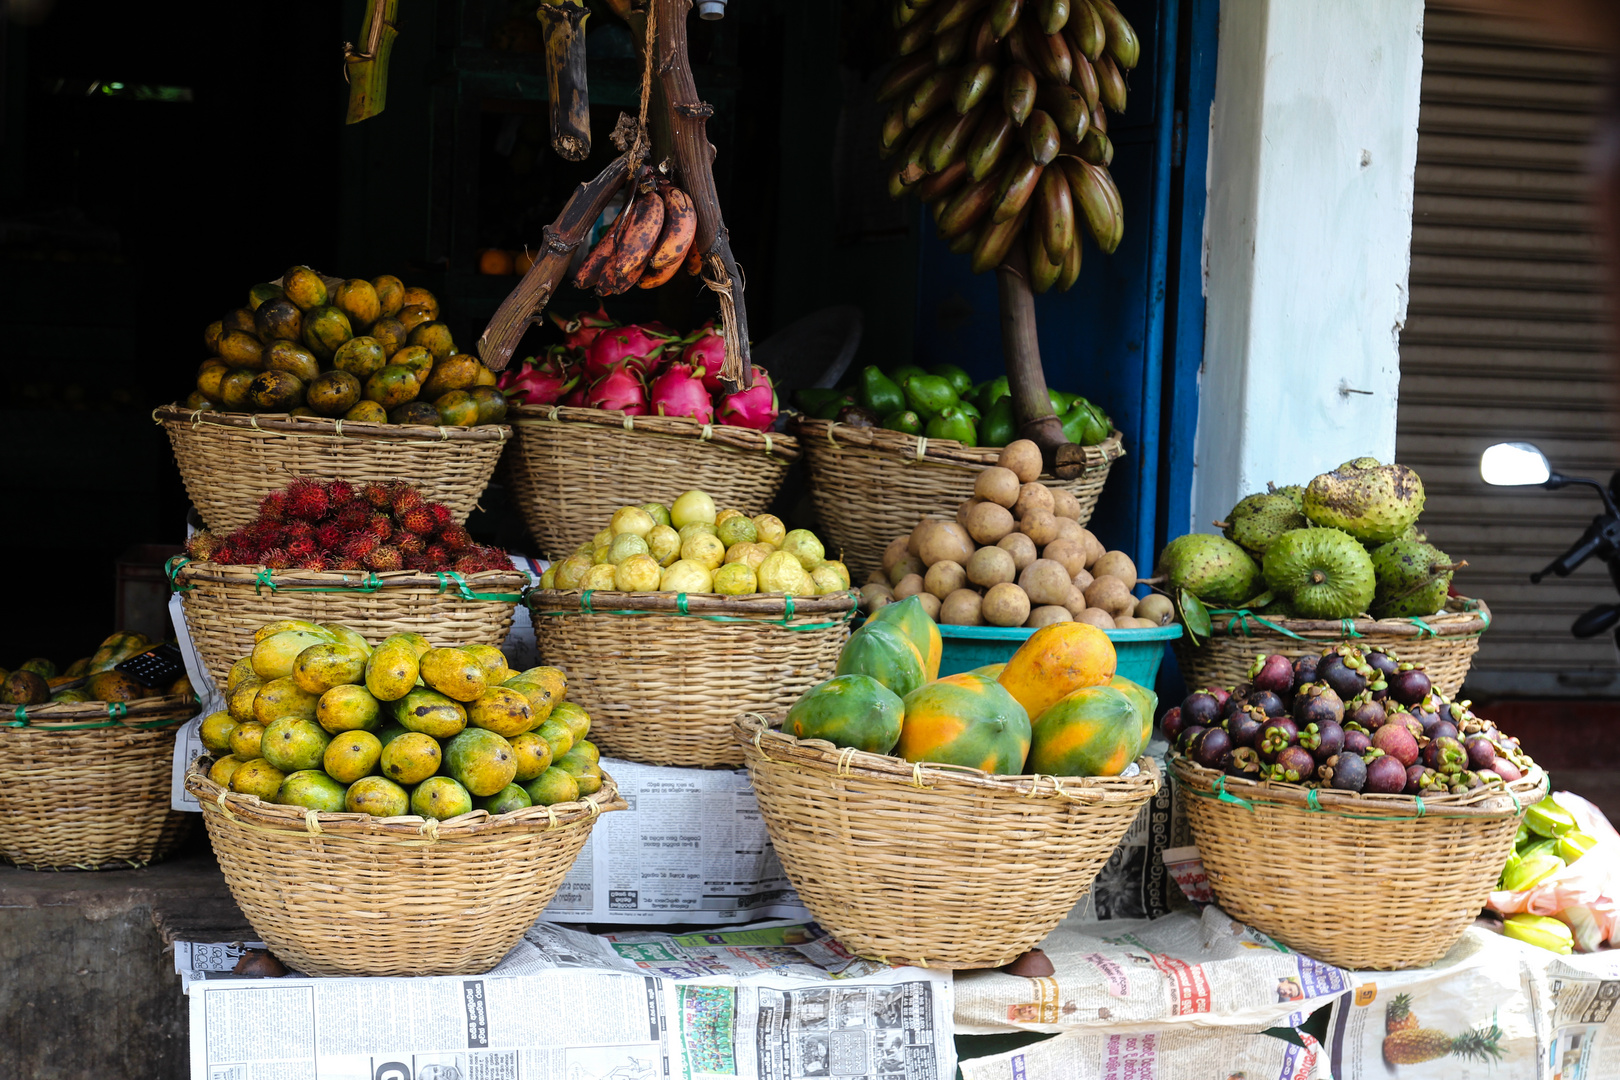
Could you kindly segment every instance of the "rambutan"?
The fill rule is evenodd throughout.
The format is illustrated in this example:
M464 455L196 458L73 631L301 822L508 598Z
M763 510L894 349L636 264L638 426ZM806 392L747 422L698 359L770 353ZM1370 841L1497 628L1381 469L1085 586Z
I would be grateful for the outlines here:
M377 548L368 555L364 561L367 567L375 571L382 572L397 570L401 569L403 562L402 556L398 548L385 545Z
M424 554L427 546L425 539L419 535L407 532L396 544L405 557L418 556Z
M289 516L308 522L318 521L326 515L329 505L328 495L325 487L321 482L302 477L296 477L286 488L286 512Z
M402 516L407 512L424 504L424 500L416 489L401 483L394 492L392 502L392 508L396 516Z
M370 533L360 533L350 538L343 546L342 553L345 558L353 559L362 561L379 547L378 539Z
M394 527L392 520L386 514L375 513L368 521L365 527L365 531L380 541L385 541L392 535Z
M429 564L429 568L435 570L444 569L453 560L448 550L439 543L429 544L424 553L424 557Z
M463 552L468 551L474 547L474 543L470 535L463 526L455 525L449 525L442 529L438 536L438 543L451 552Z
M438 528L443 528L453 522L453 516L448 507L441 503L427 503L427 507L433 515Z
M188 538L185 544L185 551L188 558L197 561L210 561L212 555L221 547L223 542L217 538L209 530L200 530Z
M318 553L313 539L306 539L294 540L288 544L285 550L290 560L296 565L303 566Z
M258 508L260 517L272 521L278 521L286 516L287 497L283 492L277 491L268 494L260 500Z
M425 557L420 554L414 555L404 555L401 569L420 572L430 572L433 568L427 564Z
M333 551L341 548L347 534L337 523L328 523L320 526L315 530L313 538L318 548L325 551Z
M302 540L313 540L316 527L306 520L294 520L287 523L284 532L285 541L289 547L292 542Z
M334 520L336 525L345 533L357 532L363 529L375 511L370 504L362 500L352 500L339 511Z
M428 506L416 506L407 510L402 514L398 515L398 520L403 527L410 532L423 537L432 535L437 528L438 524Z
M329 503L332 507L337 507L347 503L355 497L355 489L346 481L340 479L329 481L326 486Z
M305 560L302 565L303 569L314 572L326 572L328 569L328 560L322 556L317 554Z
M380 510L390 509L392 501L392 495L388 485L377 483L368 483L359 490L359 496L375 509Z
M330 568L337 571L359 571L365 568L361 560L351 556L346 555L336 560Z
M211 561L223 565L242 564L245 560L238 557L237 553L228 542L221 544L214 552Z
M292 559L284 548L273 548L260 554L258 561L260 565L273 570L287 569L291 567Z

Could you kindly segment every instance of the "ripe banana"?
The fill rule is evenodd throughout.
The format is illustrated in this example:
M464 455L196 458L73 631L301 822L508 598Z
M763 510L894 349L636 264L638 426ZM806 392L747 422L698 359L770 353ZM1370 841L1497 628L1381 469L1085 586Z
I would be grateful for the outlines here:
M900 59L885 77L880 86L875 99L880 103L889 101L899 96L931 72L935 66L931 55L923 53Z
M1113 146L1107 135L1095 130L1089 130L1079 144L1077 153L1082 159L1091 164L1104 167L1110 166L1113 156Z
M933 174L942 171L964 155L969 139L980 118L980 111L974 110L960 116L948 113L935 129L922 161L928 173Z
M985 12L977 17L970 42L969 53L972 60L976 62L992 62L999 59L999 41L994 32L991 12Z
M908 101L903 99L894 104L886 115L881 128L879 158L886 159L902 145L907 131L905 117Z
M1088 0L1075 0L1066 30L1070 41L1077 51L1089 61L1094 62L1101 56L1106 46L1106 30L1100 15Z
M965 68L953 91L952 104L958 114L965 114L983 101L995 85L1000 68L992 62L970 62Z
M913 88L905 112L905 123L908 128L914 128L950 101L960 74L956 69L936 69Z
M1062 273L1063 265L1061 261L1054 263L1048 257L1045 246L1039 235L1038 230L1032 228L1025 231L1027 257L1031 287L1038 294L1044 294L1057 282Z
M1003 110L1016 126L1023 126L1034 106L1037 88L1035 75L1027 66L1015 65L1006 71L1002 81Z
M637 283L637 287L641 289L652 289L664 284L673 278L682 268L685 262L684 252L682 260L675 262L660 270L655 271L650 268L650 261L648 268Z
M933 55L935 64L940 67L949 67L956 64L964 58L968 48L971 24L963 23L945 32L936 34L933 41Z
M1053 119L1062 138L1067 141L1079 144L1089 130L1091 114L1083 96L1079 92L1068 87L1048 83L1041 86L1037 94L1037 105Z
M1127 91L1122 73L1110 55L1103 55L1093 65L1098 78L1100 103L1111 112L1121 114L1125 111L1127 103Z
M934 33L943 33L966 21L980 9L985 6L988 0L941 0L939 16L934 29Z
M687 274L693 276L699 276L702 270L704 253L694 243L689 251L688 255L683 267Z
M664 203L650 184L643 180L644 185L626 213L626 222L596 284L597 295L606 297L623 293L639 282L654 246L661 235L664 217Z
M1070 0L1037 0L1035 11L1036 18L1043 33L1050 35L1059 33L1067 24L1071 16L1071 7Z
M1099 249L1111 255L1117 248L1123 236L1123 217L1117 190L1106 170L1074 157L1064 156L1059 159L1059 163L1069 183L1073 199Z
M1049 114L1039 108L1031 113L1029 120L1022 129L1025 148L1035 163L1043 167L1055 159L1059 151L1061 138L1058 127Z
M1072 75L1072 55L1063 34L1045 35L1031 22L1024 22L1021 26L1026 42L1027 50L1034 60L1037 73L1048 80L1062 84L1068 83Z
M620 214L580 265L575 274L573 281L575 287L581 289L594 289L609 259L615 250L618 234L623 228L626 216L622 209Z
M939 21L935 13L928 13L913 19L898 32L898 51L903 58L922 52L931 57L931 49L924 50L932 44L935 24Z
M993 222L1000 223L1014 218L1022 213L1035 189L1043 170L1025 150L1004 170L997 188L994 207L991 216Z
M984 227L973 250L971 267L975 274L997 267L1005 258L1013 243L1024 228L1028 217L1027 213L1022 213L1004 222L990 222Z
M982 180L991 174L1012 142L1012 135L1015 129L1012 121L1003 110L993 107L985 109L978 127L970 140L966 153L970 177L974 181Z
M889 173L888 188L891 197L898 198L926 175L927 171L922 162L933 133L935 126L931 124L912 131L903 151L896 160Z
M942 170L926 177L917 183L915 191L919 199L927 203L934 203L936 207L936 222L945 204L944 197L953 193L966 180L968 173L966 162L962 160L957 160Z
M659 193L664 203L664 219L663 230L647 259L647 269L652 272L660 272L671 267L677 267L683 262L695 236L696 224L695 208L689 196L679 188L667 184L661 185Z
M1081 268L1082 245L1077 234L1075 241L1065 253L1063 270L1057 284L1060 290L1065 292L1073 286L1078 278Z
M1135 31L1110 0L1092 0L1105 28L1107 52L1124 70L1133 69L1139 61L1140 45Z
M1030 232L1040 238L1051 261L1060 265L1064 254L1075 241L1074 205L1067 179L1062 169L1047 169L1043 173L1033 200Z
M1090 109L1094 109L1098 106L1100 92L1096 72L1091 62L1076 50L1073 57L1074 67L1069 86L1081 93Z
M997 41L1005 38L1019 20L1023 4L1022 0L995 0L990 12L991 27Z
M971 183L953 196L937 220L938 232L945 240L952 240L969 233L985 218L993 204L999 184L997 177L988 177Z

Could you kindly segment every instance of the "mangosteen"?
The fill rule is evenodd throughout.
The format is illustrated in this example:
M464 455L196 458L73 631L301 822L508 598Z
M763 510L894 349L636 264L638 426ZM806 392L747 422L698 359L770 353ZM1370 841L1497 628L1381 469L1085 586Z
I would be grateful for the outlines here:
M1390 757L1397 759L1403 767L1408 767L1417 763L1420 755L1419 747L1415 736L1406 728L1397 724L1386 724L1372 734L1372 746Z
M1268 764L1274 763L1279 752L1286 747L1297 743L1298 729L1295 723L1287 718L1274 718L1265 722L1257 739L1256 748L1262 760Z
M1372 670L1378 672L1385 680L1399 671L1399 660L1385 651L1375 649L1367 651L1364 655L1365 661Z
M1169 709L1160 720L1160 727L1167 740L1173 745L1186 722L1183 717L1183 712L1181 706L1174 706Z
M1277 654L1267 656L1257 657L1249 672L1252 685L1258 690L1280 695L1291 693L1294 686L1294 675L1293 666L1287 657Z
M1371 737L1367 732L1358 729L1346 728L1344 732L1344 745L1343 752L1358 755L1363 753L1371 747Z
M1432 686L1430 679L1422 669L1414 666L1402 665L1402 669L1391 675L1386 676L1390 696L1400 704L1411 706L1420 702L1430 693Z
M1176 744L1176 748L1183 753L1189 753L1189 747L1195 737L1200 733L1208 729L1202 725L1192 724L1183 727Z
M1424 730L1423 734L1431 740L1443 737L1455 739L1459 737L1459 733L1455 725L1445 720L1436 720Z
M1487 738L1481 735L1475 735L1464 740L1463 744L1468 755L1469 767L1475 770L1491 769L1494 765L1496 760L1496 752L1494 744Z
M1264 769L1257 753L1252 747L1241 746L1232 750L1226 769L1228 775L1253 780L1259 780Z
M1398 712L1391 715L1384 726L1391 726L1403 728L1411 733L1415 738L1424 736L1424 728L1422 722L1416 717L1411 714L1403 712Z
M1287 746L1278 754L1271 771L1271 779L1294 783L1298 783L1313 778L1316 767L1316 761L1310 752L1301 746Z
M1281 697L1277 694L1268 690L1255 690L1250 693L1246 699L1249 706L1260 709L1267 717L1277 717L1287 715L1289 710Z
M1189 752L1197 763L1207 768L1224 769L1232 747L1230 737L1226 731L1218 727L1204 729L1189 745Z
M1323 655L1318 662L1316 676L1318 681L1326 682L1342 699L1347 701L1364 691L1368 681L1357 668L1363 663L1357 650L1347 646L1342 646L1337 650Z
M1432 770L1420 764L1413 764L1406 769L1407 783L1403 793L1411 795L1418 795L1429 794L1438 790L1439 786L1439 776Z
M1293 688L1296 693L1306 685L1316 681L1316 673L1318 656L1308 654L1295 659L1293 666L1294 675Z
M1318 777L1335 790L1359 792L1363 789L1367 776L1367 769L1364 761L1359 755L1346 751L1329 759L1318 770Z
M1230 689L1227 699L1223 702L1221 714L1224 719L1233 715L1246 704L1248 696L1252 688L1247 683L1241 683Z
M1343 748L1345 740L1345 730L1339 725L1330 720L1309 724L1300 730L1299 745L1311 751L1317 761L1321 762L1338 754Z
M1338 694L1325 683L1315 682L1304 687L1296 693L1292 713L1294 719L1300 723L1320 722L1327 719L1341 724L1344 718L1344 705Z
M1217 720L1220 715L1222 702L1209 691L1199 691L1186 696L1180 706L1181 713L1184 718L1184 724L1190 724L1207 726Z
M1396 794L1403 792L1407 781L1406 766L1396 758L1389 756L1375 748L1368 751L1364 758L1366 762L1366 781L1363 791L1367 793Z
M1431 740L1422 750L1422 759L1424 764L1442 774L1454 775L1462 772L1466 767L1468 760L1468 752L1455 738L1443 737Z
M1258 739L1262 727L1270 718L1257 709L1250 707L1223 721L1234 747L1253 747Z
M1502 756L1498 756L1490 769L1506 783L1512 783L1522 778L1524 774L1515 763Z
M1345 704L1344 723L1356 722L1369 733L1386 723L1387 713L1382 704L1364 693Z

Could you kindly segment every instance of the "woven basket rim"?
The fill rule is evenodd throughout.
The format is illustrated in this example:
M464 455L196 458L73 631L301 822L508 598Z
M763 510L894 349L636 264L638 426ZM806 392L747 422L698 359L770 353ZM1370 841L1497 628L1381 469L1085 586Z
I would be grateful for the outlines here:
M1458 637L1482 634L1492 623L1492 613L1484 599L1457 596L1448 599L1446 612L1422 618L1421 623L1411 618L1384 619L1362 618L1335 620L1269 618L1245 611L1223 616L1211 615L1212 637L1223 634L1233 638L1285 637L1265 624L1270 623L1303 638L1334 640L1350 637L1347 626L1358 636L1373 634L1413 638Z
M214 806L238 823L270 831L400 844L415 847L463 841L486 842L520 838L597 818L603 813L629 808L614 780L604 769L600 790L577 801L547 807L533 806L493 816L481 808L442 822L411 815L389 818L378 818L359 813L315 811L262 801L258 796L231 792L208 777L204 764L215 760L206 754L193 762L184 776L185 787L205 806Z
M86 730L82 725L106 722L107 727L120 726L138 729L152 722L169 719L187 719L198 710L201 701L193 693L160 695L123 702L92 701L86 702L51 702L39 705L0 707L0 731L21 731Z
M621 411L557 405L521 405L510 410L508 416L516 426L581 423L622 430L630 434L641 433L696 440L746 451L761 451L791 461L800 457L799 442L793 435L715 423L705 424L691 418L650 415L632 416Z
M441 425L408 425L344 420L340 418L294 416L284 413L247 413L192 409L176 403L158 406L151 415L158 424L188 424L193 427L208 426L258 431L267 433L365 439L420 443L485 442L505 442L513 436L512 427L507 424L491 424L468 427Z
M439 592L455 591L457 577L468 584L510 585L519 591L533 580L526 572L517 569L484 571L468 574L450 571L434 572L401 570L384 572L364 571L343 571L271 570L261 565L241 564L222 564L185 560L173 565L169 572L171 583L178 589L181 581L198 580L221 584L265 585L273 589L306 587L334 591L345 589L368 593L381 588L424 588Z
M1336 811L1364 816L1408 820L1419 818L1485 818L1518 817L1544 796L1550 787L1549 775L1537 764L1520 779L1501 788L1483 788L1460 795L1413 796L1401 794L1373 794L1306 788L1297 784L1236 778L1198 764L1179 752L1173 752L1169 763L1178 782L1206 793L1218 790L1236 800L1302 808L1313 811Z
M970 447L955 440L933 439L880 428L865 428L799 415L792 422L795 432L806 441L827 441L837 448L854 447L892 454L902 461L926 460L931 463L980 468L996 465L1002 447ZM1125 455L1122 432L1113 428L1102 443L1084 447L1086 462L1084 474L1105 470ZM1043 473L1041 478L1051 478Z
M810 770L888 782L898 786L954 790L966 794L988 794L1017 799L1060 799L1073 804L1095 805L1139 802L1159 792L1163 776L1155 759L1144 756L1137 759L1139 774L1133 777L1056 777L1042 774L1010 775L990 774L974 768L932 763L912 763L896 757L839 747L825 740L802 740L778 730L786 714L784 710L768 715L747 712L733 721L733 735L746 751L749 747L769 760L784 760Z
M680 615L684 613L728 615L747 618L788 617L833 613L855 613L859 604L859 593L853 590L811 597L795 597L780 593L762 593L745 596L656 592L623 592L600 590L544 590L536 587L526 591L525 600L531 610L589 615L609 612Z

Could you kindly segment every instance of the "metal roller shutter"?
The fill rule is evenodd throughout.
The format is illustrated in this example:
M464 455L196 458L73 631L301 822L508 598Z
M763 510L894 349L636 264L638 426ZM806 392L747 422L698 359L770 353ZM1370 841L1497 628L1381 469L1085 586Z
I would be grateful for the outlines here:
M1598 506L1592 493L1492 489L1478 479L1478 454L1493 442L1522 438L1539 444L1562 472L1605 479L1620 462L1607 300L1584 169L1602 101L1603 60L1594 54L1548 48L1526 38L1512 24L1430 5L1426 14L1408 320L1402 334L1397 456L1423 475L1429 499L1420 525L1441 549L1470 563L1455 582L1459 590L1488 599L1497 621L1485 637L1467 688L1473 695L1604 696L1620 692L1620 659L1609 636L1580 643L1567 632L1574 615L1615 595L1602 565L1587 565L1570 578L1531 585L1528 578L1576 539Z

